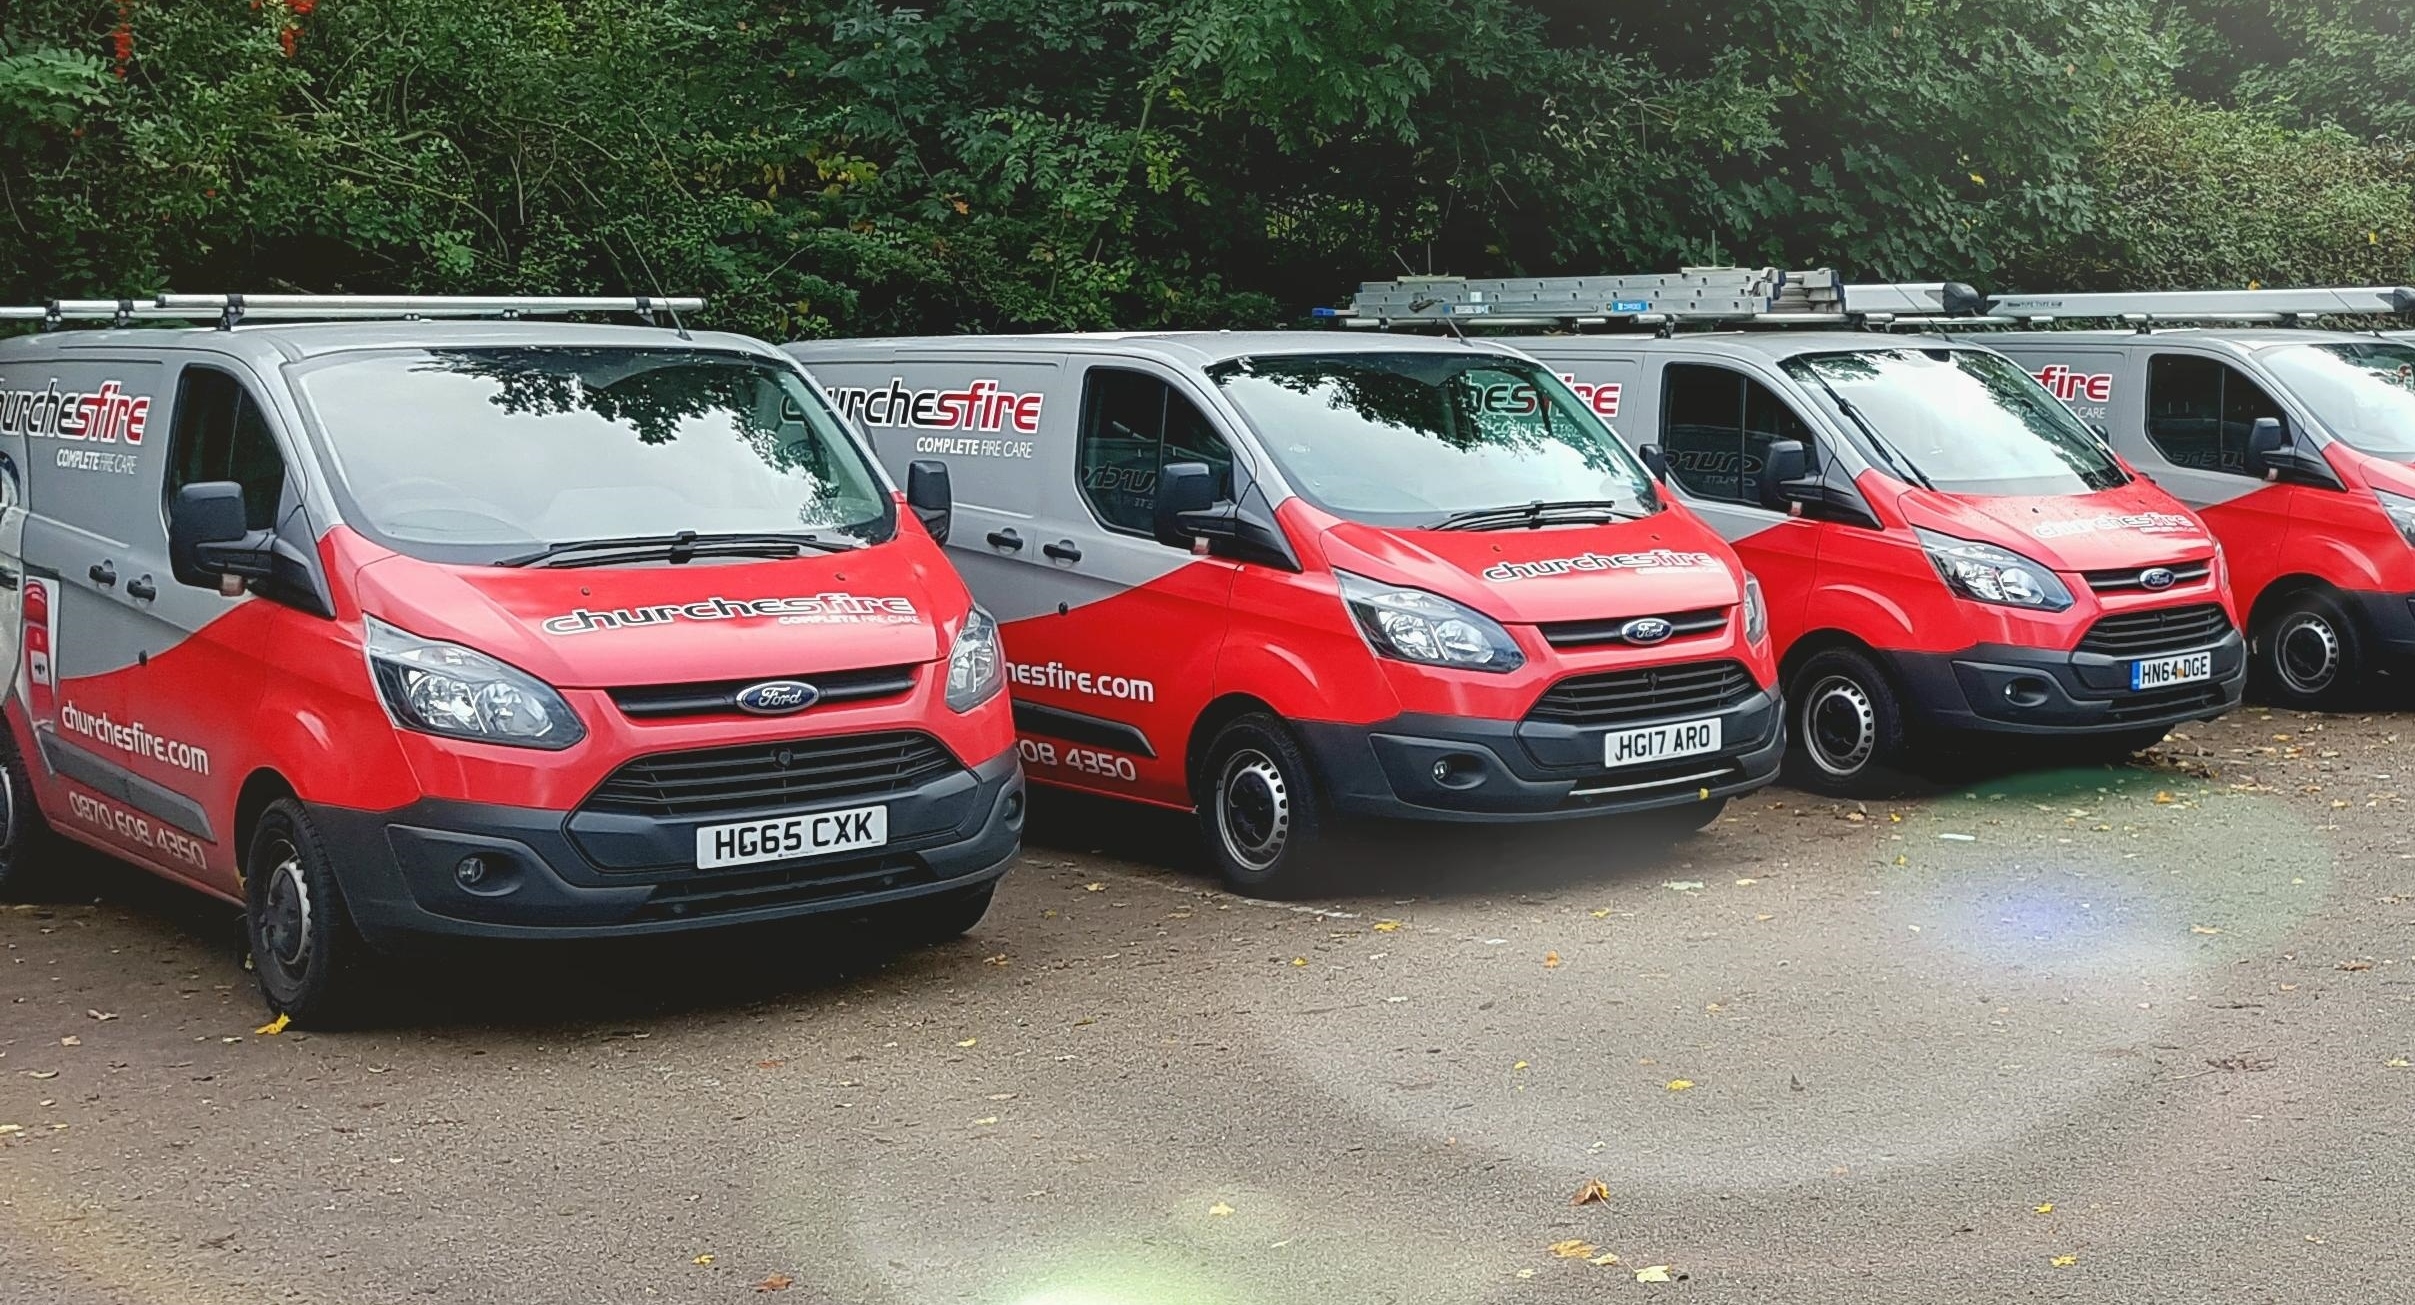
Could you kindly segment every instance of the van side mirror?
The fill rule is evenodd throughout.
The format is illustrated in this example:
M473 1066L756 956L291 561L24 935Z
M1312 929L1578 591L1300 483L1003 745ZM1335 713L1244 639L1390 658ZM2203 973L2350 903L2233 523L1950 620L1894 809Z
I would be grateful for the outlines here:
M1665 452L1658 443L1647 443L1640 446L1637 451L1638 456L1651 476L1665 485L1669 482L1669 467Z
M1158 542L1186 550L1201 532L1197 525L1184 520L1186 514L1204 512L1214 505L1214 474L1206 464L1197 462L1180 462L1164 465L1158 476L1151 531Z
M1805 484L1809 473L1808 451L1802 442L1793 440L1779 440L1771 443L1764 452L1758 492L1762 505L1772 510L1785 511L1791 503L1816 501L1820 496L1817 483Z
M169 516L169 546L172 572L178 582L197 587L226 589L228 581L266 579L272 572L271 531L249 531L242 487L233 481L189 483L179 488L171 504Z
M952 527L952 489L949 469L944 462L934 459L918 459L909 463L906 502L935 541L945 545Z
M2281 479L2341 489L2341 483L2324 458L2316 451L2297 441L2278 418L2264 417L2256 419L2251 427L2246 455L2247 471L2260 478Z
M2247 452L2247 467L2253 473L2262 474L2272 465L2272 455L2292 444L2281 420L2270 417L2256 418L2251 428Z

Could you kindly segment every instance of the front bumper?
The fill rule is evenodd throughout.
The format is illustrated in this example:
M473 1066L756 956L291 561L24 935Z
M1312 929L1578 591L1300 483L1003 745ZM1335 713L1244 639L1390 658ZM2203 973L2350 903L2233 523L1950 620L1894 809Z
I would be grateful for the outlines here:
M694 820L663 825L660 846L686 846L691 864L608 869L581 849L570 812L426 798L393 811L366 811L312 804L309 809L358 927L370 941L389 945L415 938L572 939L643 935L860 909L975 888L1003 874L1018 852L1026 810L1019 758L1012 749L978 766L952 771L904 793L829 806L887 805L891 842L867 853L704 870L692 866ZM481 856L489 870L474 887L457 883L454 867L471 854ZM713 817L712 824L748 818L743 814Z
M2401 669L2415 662L2415 595L2370 591L2351 591L2346 595L2362 619L2363 629L2374 639L2373 653L2384 669Z
M2082 735L2119 732L2215 717L2238 705L2246 680L2245 642L2235 629L2218 641L2155 656L2211 650L2212 679L2168 688L2135 690L2128 687L2132 658L1984 643L1950 654L1896 652L1890 655L1913 714L1925 725L1947 729L2023 735Z
M1774 780L1784 752L1783 715L1776 694L1761 692L1718 715L1726 747L1714 753L1616 769L1603 766L1603 736L1653 722L1606 727L1407 714L1370 725L1294 722L1336 808L1353 814L1386 818L1456 822L1537 822L1643 811L1750 792ZM1439 764L1449 773L1447 781L1435 775Z

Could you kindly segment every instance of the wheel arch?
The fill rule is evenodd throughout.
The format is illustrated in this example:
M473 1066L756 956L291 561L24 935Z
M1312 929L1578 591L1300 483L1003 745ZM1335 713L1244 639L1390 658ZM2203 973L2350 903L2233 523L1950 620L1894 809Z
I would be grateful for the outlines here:
M1186 786L1196 804L1199 794L1199 782L1208 747L1228 723L1245 715L1260 713L1282 720L1282 714L1262 698L1243 692L1229 692L1212 699L1195 719L1184 747L1184 771Z
M285 776L273 767L261 766L247 775L238 793L232 830L234 861L239 879L246 871L245 865L254 831L266 807L279 799L298 797L297 791Z

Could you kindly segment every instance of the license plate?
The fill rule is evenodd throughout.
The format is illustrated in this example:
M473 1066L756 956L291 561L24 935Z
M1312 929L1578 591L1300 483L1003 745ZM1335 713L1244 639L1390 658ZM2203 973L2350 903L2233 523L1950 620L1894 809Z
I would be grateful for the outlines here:
M854 809L776 817L701 827L696 831L696 864L701 869L812 857L879 847L888 841L886 806L872 806Z
M1611 733L1605 736L1605 763L1609 768L1634 765L1718 751L1722 745L1722 720L1712 718L1649 726Z
M2131 666L2131 689L2141 690L2207 680L2212 676L2212 654L2211 650L2133 662Z

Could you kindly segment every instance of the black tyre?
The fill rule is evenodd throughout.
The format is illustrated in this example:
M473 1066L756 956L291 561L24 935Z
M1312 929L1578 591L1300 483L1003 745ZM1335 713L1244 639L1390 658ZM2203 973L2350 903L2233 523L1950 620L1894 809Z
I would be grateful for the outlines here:
M65 843L53 832L37 805L30 776L9 726L0 721L0 898L22 897L36 890L40 879L55 865Z
M1194 781L1198 818L1211 855L1225 883L1236 891L1262 897L1287 897L1310 891L1322 845L1328 839L1330 821L1326 803L1304 755L1280 719L1255 712L1227 723L1210 743Z
M1900 699L1889 677L1872 658L1856 650L1838 649L1816 654L1799 668L1786 691L1792 738L1788 759L1789 782L1808 790L1836 796L1859 797L1887 796L1900 791L1909 783L1904 769L1911 763L1912 745Z
M1625 817L1630 827L1646 838L1670 842L1677 842L1709 827L1724 813L1729 801L1726 796L1671 807L1661 808Z
M268 804L255 827L245 862L246 936L257 981L269 1010L307 1027L338 1027L357 1019L362 1011L366 972L371 958L354 925L330 861L306 811L297 801L286 797Z
M992 904L996 885L994 880L975 889L960 893L920 900L889 908L892 914L888 922L893 937L907 945L927 945L950 941L969 932L979 924Z
M2367 670L2364 642L2357 619L2337 597L2325 590L2304 590L2283 600L2259 621L2251 639L2251 682L2261 700L2299 710L2333 710L2345 706Z

